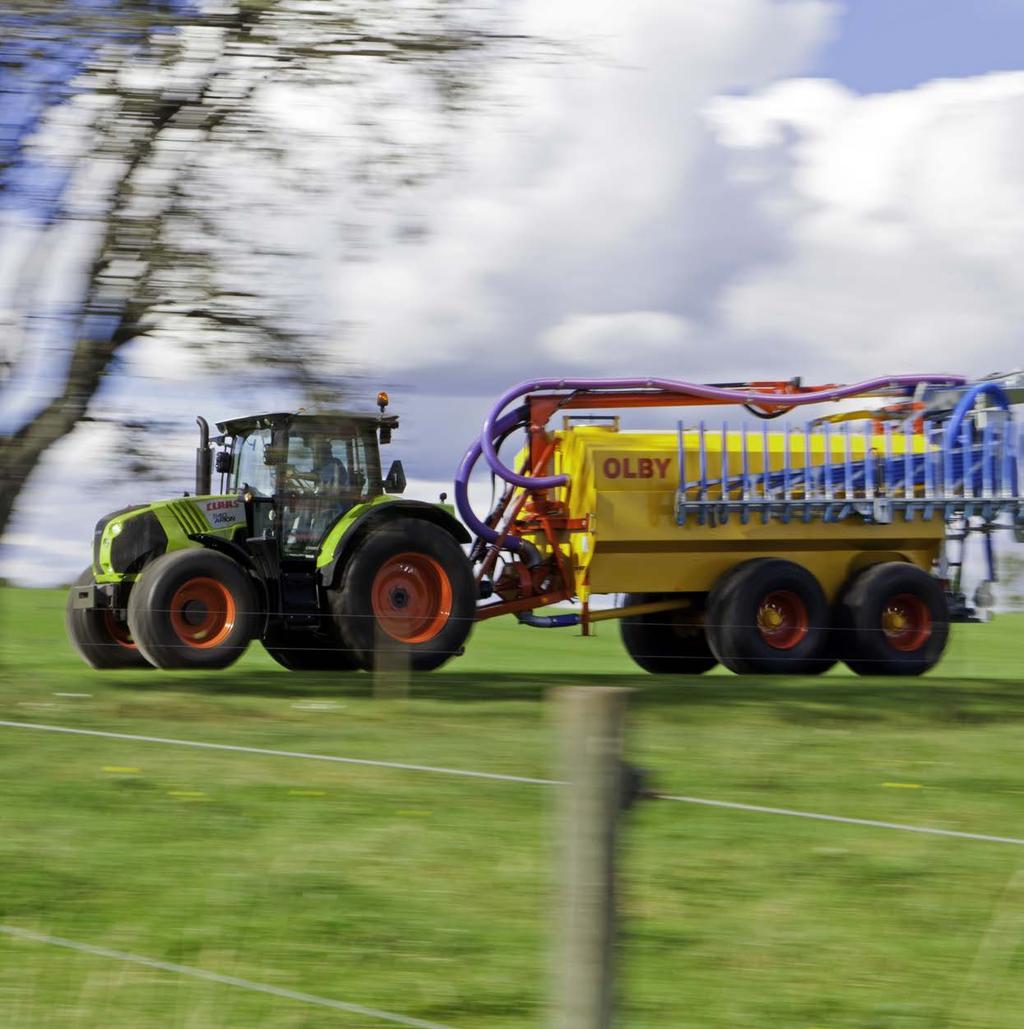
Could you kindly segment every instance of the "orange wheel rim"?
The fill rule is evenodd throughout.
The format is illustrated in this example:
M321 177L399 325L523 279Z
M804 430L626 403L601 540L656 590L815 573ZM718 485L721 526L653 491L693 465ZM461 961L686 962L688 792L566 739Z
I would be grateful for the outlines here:
M882 611L881 622L883 632L889 645L900 652L912 652L921 648L930 637L932 632L932 619L928 607L921 598L910 594L900 594L888 599Z
M136 650L137 648L126 623L117 619L110 610L105 610L104 615L104 625L109 636L117 645L126 649Z
M756 618L757 629L764 642L775 649L788 650L798 645L806 636L809 630L809 621L806 606L798 595L790 591L776 589L763 597L758 607Z
M453 593L449 576L440 563L427 555L410 552L397 555L387 561L379 568L372 584L371 599L373 614L379 626L388 636L403 644L417 644L427 642L439 635L451 616Z
M234 626L237 612L234 597L224 585L211 578L199 577L187 581L175 592L170 605L170 617L173 630L186 646L201 649L207 649L217 646L225 640Z

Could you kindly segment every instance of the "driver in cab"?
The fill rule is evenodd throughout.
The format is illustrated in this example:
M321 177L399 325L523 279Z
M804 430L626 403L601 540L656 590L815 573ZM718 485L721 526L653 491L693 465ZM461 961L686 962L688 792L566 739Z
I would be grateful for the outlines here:
M348 472L344 464L333 455L329 440L320 440L314 444L314 454L313 471L317 478L317 492L321 494L337 495L341 490L349 485L350 479Z

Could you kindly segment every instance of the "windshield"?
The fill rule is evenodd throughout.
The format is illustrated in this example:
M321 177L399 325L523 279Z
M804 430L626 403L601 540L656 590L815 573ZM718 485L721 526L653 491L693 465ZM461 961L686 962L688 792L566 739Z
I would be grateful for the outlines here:
M283 554L304 557L315 555L320 540L348 509L383 493L375 425L334 418L330 422L298 418L289 425L251 431L236 439L234 488L250 490L256 497L273 498L274 504L259 505L253 519L258 535L268 531L278 537Z
M279 491L286 493L297 493L309 496L345 498L352 500L369 498L383 492L373 429L361 431L358 425L350 423L325 429L313 426L292 425L285 441L287 458L280 472Z
M360 427L355 421L327 426L293 424L286 432L278 428L276 441L271 429L254 430L237 440L234 483L236 489L247 488L259 496L269 497L278 494L295 494L312 497L333 497L354 500L370 498L382 492L381 474L373 426Z

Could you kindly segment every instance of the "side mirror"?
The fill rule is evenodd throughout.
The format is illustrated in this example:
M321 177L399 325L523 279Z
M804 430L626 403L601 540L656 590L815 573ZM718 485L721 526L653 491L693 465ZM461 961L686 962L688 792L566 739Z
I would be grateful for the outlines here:
M383 484L384 492L391 494L400 494L404 493L407 483L406 478L402 464L400 460L395 460L391 465Z
M392 439L392 430L390 426L381 426L379 429L379 441L381 445L390 444Z
M233 461L232 454L228 451L217 451L215 461L215 471L220 474L229 473L233 470Z

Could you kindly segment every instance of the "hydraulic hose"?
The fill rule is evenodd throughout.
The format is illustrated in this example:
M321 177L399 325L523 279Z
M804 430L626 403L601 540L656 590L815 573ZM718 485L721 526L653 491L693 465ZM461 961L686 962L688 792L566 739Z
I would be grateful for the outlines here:
M470 504L468 492L468 483L473 470L482 453L482 441L478 440L466 451L456 474L454 486L454 498L457 509L466 525L480 537L490 542L497 542L499 533L480 519L473 510ZM496 419L493 425L491 439L499 441L516 429L525 426L529 413L527 405L522 406ZM521 540L514 537L506 539L505 544L508 549L519 551Z
M510 484L524 488L545 489L564 485L569 481L566 475L532 477L521 475L500 461L494 442L505 422L501 412L513 401L538 390L579 390L588 391L642 389L657 390L727 403L773 405L784 403L788 406L806 405L837 400L869 393L888 387L914 387L924 384L960 386L966 381L963 377L937 374L920 374L879 377L854 384L799 394L754 393L739 389L665 379L615 378L591 379L540 379L523 382L505 392L485 418L480 438L467 454L460 469L461 474L468 458L479 448L495 474ZM478 452L469 467L479 456Z
M995 381L986 381L975 384L965 391L953 411L945 430L944 441L944 446L948 452L959 442L963 420L972 409L977 397L988 394L1003 411L1010 411L1010 399L1004 388Z
M580 624L580 616L575 613L569 613L554 615L537 615L531 612L517 612L516 617L520 624L540 628L560 628L576 626Z

